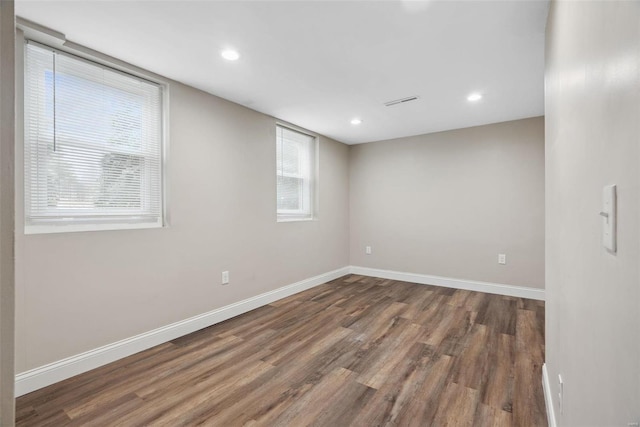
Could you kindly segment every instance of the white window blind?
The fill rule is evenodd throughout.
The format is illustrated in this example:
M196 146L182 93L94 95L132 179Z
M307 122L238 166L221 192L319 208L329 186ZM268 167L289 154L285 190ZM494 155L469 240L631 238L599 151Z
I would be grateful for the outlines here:
M29 41L26 46L25 69L25 223L28 232L30 227L82 224L133 224L140 227L161 226L163 221L162 178L162 86L128 74Z
M277 216L279 221L312 219L314 214L315 168L315 156L316 146L315 137L278 125L277 129Z

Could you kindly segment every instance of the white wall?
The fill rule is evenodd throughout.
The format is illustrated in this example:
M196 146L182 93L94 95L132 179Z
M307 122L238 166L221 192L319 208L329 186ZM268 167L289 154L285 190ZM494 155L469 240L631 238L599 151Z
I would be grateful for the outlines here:
M14 105L15 101L14 90L14 71L15 67L14 44L15 33L13 0L0 1L0 425L8 427L14 424L14 267L13 263L14 253L14 168L14 132L15 122Z
M640 421L640 273L640 207L640 3L620 1L560 1L552 3L547 29L546 112L546 314L546 356L556 417L560 426L621 426ZM601 244L602 187L609 184L618 184L618 252L609 254ZM564 407L561 414L558 397L558 373L564 378Z
M353 146L350 150L351 265L544 289L544 117L528 119ZM507 264L500 266L497 262L499 252L507 254ZM372 255L365 255L366 245L372 246Z
M160 327L310 277L348 265L348 147L325 137L319 137L319 217L317 221L276 223L275 119L175 82L171 86L169 172L168 177L170 228L158 229L27 235L23 234L22 148L18 149L17 274L17 372L21 372ZM230 270L231 285L220 286L222 270Z

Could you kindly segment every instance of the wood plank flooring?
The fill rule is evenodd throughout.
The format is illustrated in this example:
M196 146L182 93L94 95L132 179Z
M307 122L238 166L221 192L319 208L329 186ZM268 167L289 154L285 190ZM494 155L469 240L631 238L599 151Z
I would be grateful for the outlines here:
M541 382L541 366L544 356L544 302L352 275L344 277L32 393L17 399L17 426L339 426L547 426Z

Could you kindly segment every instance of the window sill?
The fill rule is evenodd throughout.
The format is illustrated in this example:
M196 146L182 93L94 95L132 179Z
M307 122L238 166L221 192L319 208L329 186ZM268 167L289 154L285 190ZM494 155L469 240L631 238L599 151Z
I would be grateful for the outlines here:
M282 218L277 218L277 222L279 223L283 222L302 222L313 221L317 220L316 218L312 217L286 217Z
M141 229L162 228L165 226L160 222L155 222L151 223L95 223L81 224L77 223L71 224L59 224L25 225L24 230L25 235L41 234L65 233L95 231L105 231L126 230Z

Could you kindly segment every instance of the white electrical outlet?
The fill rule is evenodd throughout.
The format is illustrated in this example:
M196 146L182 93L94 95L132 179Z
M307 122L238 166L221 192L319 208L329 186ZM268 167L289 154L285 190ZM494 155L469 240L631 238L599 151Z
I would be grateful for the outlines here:
M229 283L229 271L223 271L222 274L222 285L230 284Z
M506 254L498 254L498 262L499 264L506 265Z
M365 249L365 253L368 255L372 254L372 247L370 246L366 246Z
M563 380L560 374L558 374L558 391L559 389L558 396L558 401L559 411L562 416L563 413L563 393L564 385Z

